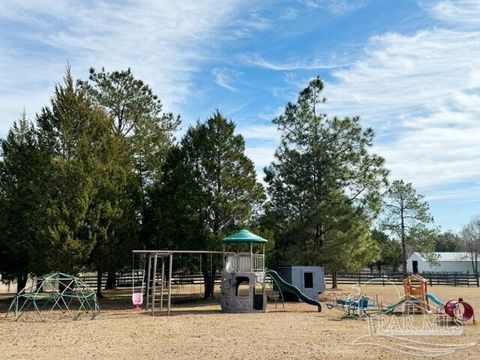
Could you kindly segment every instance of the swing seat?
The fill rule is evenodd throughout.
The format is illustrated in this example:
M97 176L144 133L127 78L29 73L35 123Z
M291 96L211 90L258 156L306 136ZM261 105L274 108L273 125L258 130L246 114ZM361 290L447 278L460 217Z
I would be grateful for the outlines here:
M136 312L141 310L141 306L143 303L143 293L133 293L132 296L132 302L135 307Z

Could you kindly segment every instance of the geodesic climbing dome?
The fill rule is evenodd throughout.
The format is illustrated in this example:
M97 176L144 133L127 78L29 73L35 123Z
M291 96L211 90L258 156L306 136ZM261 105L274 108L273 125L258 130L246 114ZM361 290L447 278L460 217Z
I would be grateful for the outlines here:
M10 313L14 313L15 321L19 319L26 310L31 309L35 311L43 322L45 320L45 315L57 309L70 316L75 320L79 318L82 313L91 313L92 320L99 314L100 310L95 291L90 288L80 279L74 276L59 272L55 272L43 276L36 279L36 281L22 289L13 300L5 317L6 318Z

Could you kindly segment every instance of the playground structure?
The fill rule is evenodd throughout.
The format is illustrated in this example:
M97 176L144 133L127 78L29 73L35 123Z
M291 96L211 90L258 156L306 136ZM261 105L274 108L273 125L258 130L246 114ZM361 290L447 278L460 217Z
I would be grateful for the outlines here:
M265 312L267 303L266 286L266 277L270 276L283 301L283 295L280 289L285 289L297 295L299 299L317 307L320 312L322 307L318 301L307 296L295 286L287 282L274 271L265 269L265 246L267 240L246 230L241 230L223 239L223 251L173 250L134 250L132 254L134 263L132 267L132 302L138 312L141 306L145 304L145 309L155 315L166 310L167 315L171 314L172 301L175 297L175 288L181 287L181 278L174 270L174 259L178 259L183 256L202 256L210 258L210 274L214 275L215 271L213 256L222 255L221 292L221 308L223 312L237 313L258 312ZM192 275L189 280L191 286L195 288L195 281ZM136 285L135 280L139 275L141 279L141 286ZM138 262L138 268L135 267L135 257L145 260ZM190 266L194 266L193 261L189 261Z
M318 312L321 312L322 308L320 303L318 300L311 298L307 296L294 285L285 281L276 271L272 270L268 270L267 273L272 279L281 293L281 288L285 289L294 294L301 300L313 306L317 306ZM283 294L282 297L283 300Z
M450 300L444 305L444 309L445 313L453 319L457 321L464 322L469 321L471 318L475 324L474 310L472 306L464 301L461 297L457 300Z
M367 296L363 294L358 295L348 296L344 298L335 298L333 302L327 304L327 308L331 309L335 308L344 311L342 318L353 318L370 316L374 314L379 314L383 312L384 308L382 304L378 300L378 298L372 298Z
M435 313L439 319L444 319L449 318L455 322L465 322L471 319L475 322L473 307L461 298L457 300L449 300L446 304L433 294L428 293L428 281L417 274L413 274L403 279L404 296L395 304L385 306L379 302L377 298L373 299L362 294L339 299L335 299L333 303L327 304L328 309L342 309L345 313L344 317L359 317L389 314L393 314L397 308L402 307L402 313L406 315L419 313L422 314L428 314L432 313L432 308L430 302L436 306Z
M471 319L475 322L473 307L461 298L457 300L450 300L445 303L433 294L428 293L428 281L417 274L412 274L404 279L403 283L405 294L404 298L397 303L392 305L387 308L386 312L391 313L402 304L404 307L404 313L413 313L418 312L424 314L432 312L430 302L436 305L435 314L441 319L449 318L455 322L465 322Z
M404 292L405 296L404 309L407 313L412 313L419 312L424 314L430 312L430 307L429 302L427 297L428 291L428 281L422 277L416 274L412 274L404 279L403 282Z
M132 302L138 312L141 305L153 315L166 311L167 315L171 315L172 301L175 297L175 291L174 287L182 281L175 277L174 268L174 259L180 260L182 256L197 257L195 256L210 256L210 264L213 262L212 257L224 254L220 251L175 250L133 250L133 260L136 257L145 261L138 261L139 268L135 268L135 263L132 267ZM139 274L141 281L140 293L135 285L135 280Z
M319 295L325 291L325 283L324 268L319 266L309 266L291 265L289 266L276 266L274 269L282 279L286 282L296 286L304 295L311 299L318 299ZM295 297L299 297L285 288L284 294L287 299L293 295Z
M266 272L265 265L265 244L267 240L246 230L242 230L223 239L224 266L221 285L221 307L223 312L239 313L246 312L265 312L267 300L266 298L265 281ZM237 251L243 245L249 246L249 252L239 252L227 251L227 248L236 247ZM261 245L262 252L257 254L254 250L254 245Z
M428 293L428 281L419 275L417 274L408 275L403 281L404 295L397 303L391 305L386 308L386 313L393 313L398 307L403 306L403 313L410 314L420 313L423 314L432 313L432 308L431 304L436 306L435 313L438 315L446 314L453 318L458 318L458 316L453 316L453 311L446 312L446 304L433 294ZM472 317L473 315L473 308L472 310Z
M83 312L90 312L92 320L99 314L100 310L95 291L89 288L82 280L77 277L59 272L54 272L36 279L36 284L31 284L22 289L13 300L5 316L6 319L12 312L15 322L24 314L27 309L32 308L43 322L45 317L42 313L47 312L51 312L55 309L59 309L64 313L68 313L75 320L79 318Z

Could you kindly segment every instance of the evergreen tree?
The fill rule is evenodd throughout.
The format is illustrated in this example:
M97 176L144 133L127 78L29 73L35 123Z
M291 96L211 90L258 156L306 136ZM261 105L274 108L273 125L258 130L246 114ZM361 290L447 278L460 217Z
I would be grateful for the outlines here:
M430 213L428 203L424 200L424 196L418 194L411 183L406 183L402 180L397 180L392 183L385 196L385 212L382 227L396 237L402 247L402 261L403 271L406 272L407 266L407 253L411 251L418 251L423 253L432 261L436 260L430 256L434 250L436 233L436 229L432 228L433 222L433 218Z
M463 241L460 236L455 233L451 231L447 231L438 234L435 240L435 252L456 252L465 251L465 246Z
M0 270L3 274L4 279L17 279L17 291L21 290L25 285L29 273L33 272L38 274L44 272L47 266L44 254L45 244L38 235L40 230L45 226L45 195L44 191L47 180L46 174L50 174L51 169L47 155L39 145L34 127L23 117L19 121L14 123L5 140L1 141L0 182L0 259Z
M398 241L392 239L384 232L375 228L372 232L372 237L377 244L380 249L380 258L374 264L380 272L384 267L388 267L395 270L400 266L402 262L401 251L401 247Z
M110 119L104 111L92 104L84 89L76 87L68 69L63 85L57 85L49 108L44 108L38 117L39 137L42 145L49 149L53 170L51 176L51 185L48 190L48 227L44 232L44 237L51 242L50 255L51 267L68 272L76 272L85 267L93 266L100 273L117 265L116 257L125 260L126 253L131 249L128 241L135 232L135 215L129 194L129 187L132 183L132 161L124 139L112 131ZM99 282L99 295L102 288Z
M173 141L173 134L180 123L180 118L175 116L171 113L164 113L161 102L148 85L141 80L135 78L130 69L123 71L106 72L103 67L98 73L93 67L90 71L89 81L79 81L79 85L86 90L94 102L105 109L110 117L112 127L117 134L128 139L135 161L135 166L144 186L152 183L161 178L161 168L164 163L169 149Z
M320 262L334 264L336 255L346 247L352 246L360 248L363 240L370 242L371 238L367 235L371 220L379 211L381 202L380 186L386 183L387 170L383 167L384 159L368 151L372 145L374 134L372 128L362 129L358 118L330 118L318 109L325 100L321 95L324 83L317 77L299 95L297 102L287 104L284 113L273 120L281 133L281 143L275 154L275 161L265 170L271 202L269 206L270 212L276 219L280 236L277 242L279 252L284 252L291 248L301 252L306 259L316 258L315 263ZM354 230L353 223L361 224L366 233L355 237L339 235L349 233ZM373 259L368 256L364 258L367 263ZM339 264L349 262L338 260Z
M241 135L235 134L235 126L233 122L226 119L218 111L205 122L189 128L178 148L173 149L165 167L163 186L157 192L153 202L156 213L154 223L158 225L155 231L163 246L182 248L214 250L220 249L221 239L232 230L248 226L259 209L264 197L262 186L257 182L253 162L244 155L245 144ZM209 267L203 266L205 281L205 298L213 297L215 268L211 274Z
M136 196L135 210L137 211L138 225L140 232L140 243L136 246L141 247L149 246L151 233L147 224L151 221L152 208L150 193L154 190L155 184L161 181L162 175L162 168L169 150L173 143L173 134L180 123L180 118L163 111L161 102L148 85L141 80L134 77L131 70L107 72L103 67L99 72L91 67L89 81L79 81L79 86L88 93L94 103L103 108L109 115L112 128L116 134L126 140L133 160L137 178L136 182L131 184L131 194ZM109 286L113 285L115 272L113 268L108 274Z

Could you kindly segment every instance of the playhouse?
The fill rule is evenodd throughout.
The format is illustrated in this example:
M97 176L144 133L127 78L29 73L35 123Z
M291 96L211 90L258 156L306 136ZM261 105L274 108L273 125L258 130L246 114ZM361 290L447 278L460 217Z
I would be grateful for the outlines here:
M280 266L275 268L278 274L286 281L294 285L303 293L310 298L317 299L319 294L325 292L324 268L317 266ZM294 294L286 290L286 294Z

